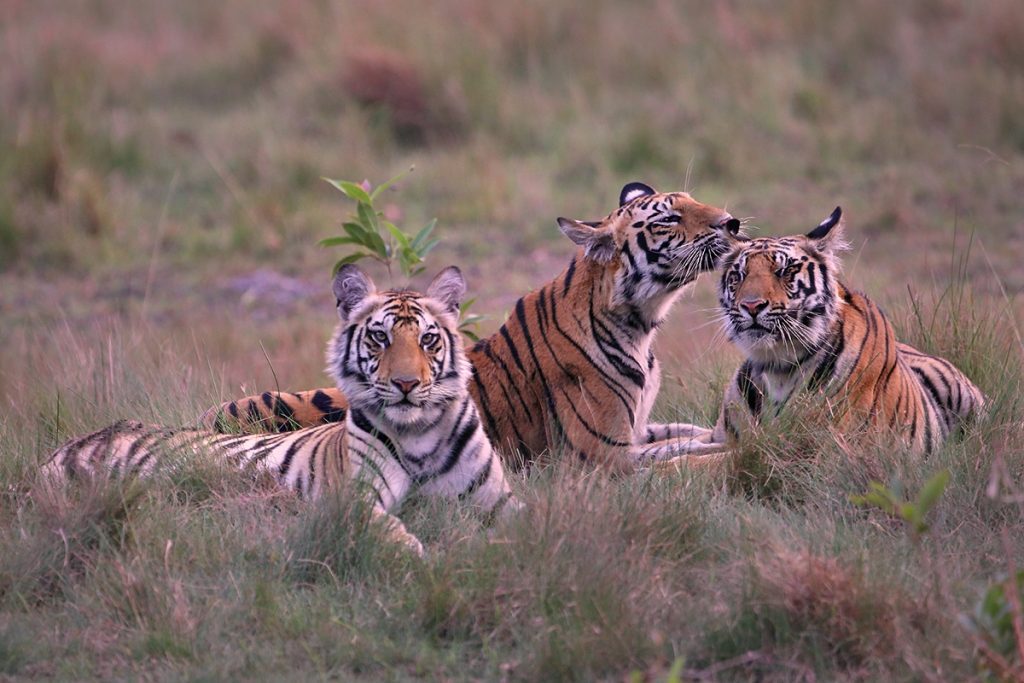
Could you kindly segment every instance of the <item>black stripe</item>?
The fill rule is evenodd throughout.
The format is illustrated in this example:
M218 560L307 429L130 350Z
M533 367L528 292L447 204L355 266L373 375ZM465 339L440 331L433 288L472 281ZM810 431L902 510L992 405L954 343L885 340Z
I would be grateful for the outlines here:
M746 402L748 408L755 417L761 414L763 397L759 389L755 385L751 373L750 361L746 361L741 366L737 374L737 387Z
M563 280L563 296L567 295L571 285L576 269L576 257L573 255Z
M471 364L471 378L474 385L477 389L476 395L478 399L478 406L484 416L486 423L486 429L492 440L497 440L498 428L490 408L490 402L487 395L486 389L481 380L476 366Z
M522 408L525 417L532 423L533 417L520 391L520 386L521 382L516 381L511 374L511 370L502 358L493 353L489 345L483 349L487 358L498 365L502 370L508 382L499 383L499 386L511 388L515 393L517 399ZM509 404L512 407L511 401Z
M548 417L551 422L552 432L561 432L552 436L560 436L572 450L578 451L568 438L560 424L554 396L540 365L525 317L525 309L522 298L517 303L515 310L526 345L537 371L535 376L539 380L548 408Z
M346 414L346 409L342 407L338 407L327 393L318 389L314 394L311 400L311 404L322 412L321 422L340 422L344 421Z
M494 464L495 458L493 455L488 460L485 466L481 468L465 490L458 495L459 500L464 500L471 497L490 477Z
M251 400L248 404L247 410L248 420L254 424L262 424L264 421L264 417L260 411L257 403L255 400Z
M364 452L356 452L351 454L360 459L361 466L365 466L383 483L389 494L396 498L385 475L379 464L371 457L374 444L350 433L349 438L354 439L365 446L368 450Z
M358 428L380 442L397 461L402 464L398 450L388 436L380 432L368 419L361 410L352 408L349 412L353 422Z
M624 395L626 390L593 362L589 355L555 323L554 327L575 347L582 357L582 359L593 367L620 401L628 412L630 424L636 421L633 407L627 399L628 395ZM540 336L549 350L551 358L566 377L574 377L575 373L571 372L567 367L560 362L557 354L551 344L549 336L546 332L547 313L544 305L545 289L541 289L537 301L537 309L538 319L541 324ZM554 302L552 298L552 307L554 310Z
M526 372L521 360L517 349L507 329L507 324L504 324L500 327L499 332L505 341L516 365L525 376ZM523 305L523 301L521 298L516 304L517 310Z
M619 373L642 389L645 383L645 377L641 369L625 350L615 339L614 333L602 322L598 318L594 310L594 301L592 296L590 303L589 316L594 339L602 353L608 361ZM627 360L632 361L635 367L628 367Z
M627 400L628 392L625 387L592 361L591 354L580 345L562 326L558 318L556 303L553 296L550 303L552 325L577 351L581 357L589 363L602 378L607 386L617 395L631 415L630 420L633 421L633 408Z
M487 514L484 520L484 524L492 524L497 517L500 511L513 496L510 492L505 492L495 503Z
M615 440L603 433L596 431L583 417L577 409L574 401L569 396L563 388L562 393L568 404L579 421L590 434L607 445L622 447L632 446L632 442L623 442Z
M430 477L441 476L451 471L458 462L467 445L479 427L479 421L474 415L467 423L450 444L450 449L447 458L438 471Z
M288 475L293 458L299 450L313 436L313 432L311 431L296 436L289 445L282 461L278 468L278 472L281 477L285 477Z

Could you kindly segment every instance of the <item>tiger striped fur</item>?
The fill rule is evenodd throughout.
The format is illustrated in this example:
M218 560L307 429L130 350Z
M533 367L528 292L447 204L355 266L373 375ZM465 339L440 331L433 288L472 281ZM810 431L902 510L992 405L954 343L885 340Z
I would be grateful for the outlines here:
M617 209L596 223L558 218L560 230L580 247L565 271L546 285L520 299L502 328L467 351L474 372L469 389L479 408L487 432L510 467L532 462L545 451L567 452L618 471L629 471L638 463L677 455L680 440L709 431L688 425L648 425L648 418L660 385L660 369L651 349L657 328L684 287L700 274L713 268L728 248L727 236L739 231L740 222L721 209L702 204L683 192L659 193L640 182L624 186ZM271 427L287 429L339 418L345 410L346 395L328 388L291 394L266 393L223 404L204 413L202 424L223 429Z
M747 355L728 386L714 433L697 438L690 449L694 453L712 453L735 441L744 429L772 410L777 411L799 391L820 392L828 403L837 431L843 435L893 436L917 453L932 453L952 434L983 412L985 401L981 391L959 370L944 359L925 354L896 339L892 325L877 305L864 295L851 290L837 278L840 267L838 253L847 247L842 235L841 210L837 207L831 216L806 235L753 239L737 238L735 249L723 259L719 296L727 336Z
M458 305L466 286L461 274L454 266L441 272L424 295L408 290L377 292L371 280L355 266L346 265L338 273L333 284L340 320L327 349L327 369L350 402L344 423L330 423L286 433L250 435L219 434L208 430L178 430L147 426L137 422L121 422L59 447L44 468L49 481L101 472L116 475L145 475L175 457L205 452L249 470L270 472L281 485L303 497L316 498L346 477L370 485L376 515L386 516L414 490L425 494L467 499L490 514L519 507L505 479L503 467L484 431L475 405L467 392L471 372L457 327ZM420 553L423 548L396 517L385 517L393 536Z

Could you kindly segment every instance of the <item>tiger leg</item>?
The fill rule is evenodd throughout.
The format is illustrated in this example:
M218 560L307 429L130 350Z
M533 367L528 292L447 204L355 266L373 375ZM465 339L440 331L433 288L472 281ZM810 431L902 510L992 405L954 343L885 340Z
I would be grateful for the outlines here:
M737 371L727 386L717 422L713 431L698 427L693 437L650 442L641 446L638 455L642 462L651 463L656 471L674 471L684 467L696 467L717 466L729 461L733 446L741 433L756 428L762 405L764 390L760 376L745 362Z
M687 439L712 431L689 423L655 423L649 422L649 417L660 390L661 380L660 362L651 354L648 361L648 371L634 419L634 443L647 443L669 439Z
M684 439L697 438L709 435L713 432L713 428L707 428L692 424L686 423L648 423L645 436L645 443L649 444L660 441L675 439Z
M733 453L730 447L724 444L707 444L705 451L681 455L652 463L650 469L657 474L675 474L685 471L699 470L704 471L722 471L732 460Z
M472 503L486 512L489 518L496 521L510 518L523 508L523 503L514 496L506 479L502 462L492 450L488 463L482 465L474 484L482 478L482 483L472 488L469 498Z
M382 506L376 505L373 508L373 516L384 528L386 537L392 541L407 548L418 556L423 558L424 548L419 539L409 532L402 521L397 517L389 513Z
M682 437L672 438L654 441L638 445L635 449L635 458L638 463L643 464L672 460L678 458L686 458L693 455L702 455L720 452L729 448L727 443L714 441L712 430L705 429L702 433L690 438Z

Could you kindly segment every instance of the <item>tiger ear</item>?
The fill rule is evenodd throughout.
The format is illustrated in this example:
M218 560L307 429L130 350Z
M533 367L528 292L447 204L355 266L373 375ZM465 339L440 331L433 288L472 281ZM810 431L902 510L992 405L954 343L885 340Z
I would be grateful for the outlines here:
M586 257L602 264L610 262L617 251L613 229L608 227L598 227L576 220L559 217L557 221L561 232L576 244L582 246Z
M620 192L619 205L622 206L642 196L654 195L656 192L653 188L641 182L632 182L625 185Z
M353 309L370 295L376 291L376 287L370 278L357 266L350 264L345 264L337 271L332 284L332 290L336 299L339 316L342 320L346 320Z
M805 235L815 247L826 254L846 250L849 246L844 237L844 226L841 207L837 206L832 213L815 228Z
M460 269L455 266L449 266L440 272L431 282L426 291L426 296L437 300L444 304L452 313L457 311L468 288Z

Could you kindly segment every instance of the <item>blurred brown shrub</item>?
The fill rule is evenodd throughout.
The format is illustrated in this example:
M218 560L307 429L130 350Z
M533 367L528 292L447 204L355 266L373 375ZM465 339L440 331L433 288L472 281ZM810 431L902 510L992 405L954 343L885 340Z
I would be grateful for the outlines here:
M406 144L424 144L459 137L465 128L466 119L457 90L432 84L414 61L402 53L381 48L374 47L358 51L350 57L341 79L342 88L360 104L384 115L399 142Z

